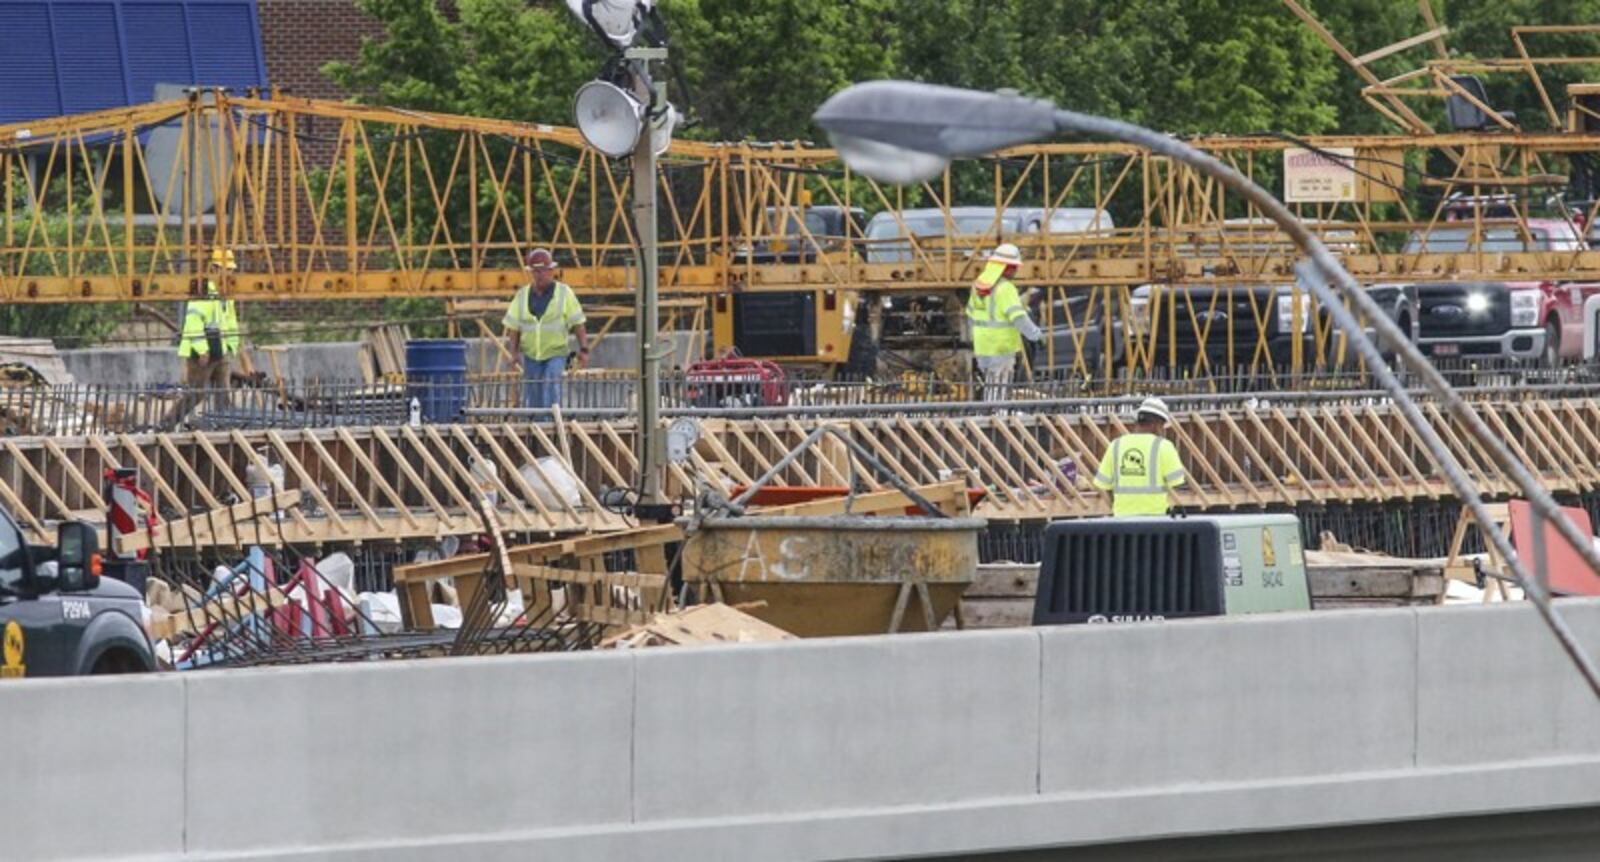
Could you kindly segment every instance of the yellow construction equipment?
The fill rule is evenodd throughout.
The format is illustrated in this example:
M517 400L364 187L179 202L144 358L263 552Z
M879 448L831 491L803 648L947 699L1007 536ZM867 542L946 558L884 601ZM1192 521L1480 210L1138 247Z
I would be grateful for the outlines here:
M1193 171L1130 146L1098 143L1048 143L957 163L936 180L913 187L886 186L851 173L830 150L794 145L679 142L664 157L657 177L662 215L660 278L663 295L709 303L715 354L736 346L748 355L870 368L865 342L893 349L947 348L962 341L958 299L976 275L982 251L1002 241L1020 245L1026 259L1017 283L1041 289L1035 317L1049 333L1040 366L1079 376L1124 369L1207 375L1223 367L1301 371L1344 362L1340 339L1295 281L1293 246L1252 209ZM635 276L629 206L631 175L585 146L575 129L297 98L215 92L180 100L0 126L0 303L178 301L201 293L203 264L213 247L232 249L240 263L222 291L240 301L408 296L506 298L524 280L519 253L534 245L552 248L568 282L587 296L630 294ZM1514 28L1515 58L1485 62L1450 59L1437 21L1415 37L1356 57L1294 0L1284 1L1367 81L1366 100L1403 129L1391 135L1211 137L1192 143L1251 175L1274 183L1359 280L1373 285L1430 281L1600 282L1600 256L1582 238L1600 206L1587 164L1600 146L1600 95L1587 83L1569 89L1565 119L1537 70L1586 58L1535 56L1528 41L1547 33L1600 32L1600 26ZM1528 132L1488 106L1470 78L1479 73L1531 75L1555 131ZM1412 74L1378 80L1368 64L1426 46L1440 54ZM1534 204L1554 197L1583 202L1583 210L1548 215L1572 228L1572 241L1548 241ZM1455 131L1435 131L1407 105L1420 96L1451 100Z

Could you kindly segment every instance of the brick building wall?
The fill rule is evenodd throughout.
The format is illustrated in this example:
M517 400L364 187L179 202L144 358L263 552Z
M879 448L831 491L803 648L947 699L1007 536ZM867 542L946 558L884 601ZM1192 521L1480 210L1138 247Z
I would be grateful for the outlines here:
M383 32L380 24L360 11L354 0L258 0L264 54L269 82L296 95L310 98L341 99L348 95L319 72L323 65L333 60L352 61L357 58L362 38L379 36Z
M322 66L332 61L355 62L363 39L382 37L383 25L359 10L355 0L257 0L263 50L269 84L293 96L341 101L351 95L321 73ZM247 310L250 322L267 327L333 319L348 321L373 320L381 317L381 300L363 301L252 303ZM325 167L333 160L337 127L333 121L311 120L299 128L301 156L309 166ZM302 197L299 202L302 241L311 241L311 204Z

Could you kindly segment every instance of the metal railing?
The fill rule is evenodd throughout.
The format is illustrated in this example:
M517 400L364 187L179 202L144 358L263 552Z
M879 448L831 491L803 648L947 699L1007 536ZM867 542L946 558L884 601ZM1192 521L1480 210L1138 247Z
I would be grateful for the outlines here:
M527 408L522 380L499 378L452 382L373 383L325 381L293 385L201 389L172 385L77 384L51 387L0 386L0 436L73 436L183 430L229 430L393 426L411 422L414 400L420 424L554 418L554 411ZM1084 408L1152 395L1210 403L1233 403L1253 397L1288 402L1303 398L1318 401L1379 397L1368 374L1353 371L1310 375L1267 375L1242 371L1229 375L1019 380L995 386L976 379L948 379L929 374L906 374L890 380L732 379L709 381L681 373L662 379L661 402L667 414L737 415L782 412L798 415L871 415L883 408L899 413L985 413L1000 409ZM1456 385L1486 399L1591 394L1600 384L1600 365L1553 369L1517 364L1458 363L1441 369ZM562 383L560 406L564 415L627 418L635 411L637 381L626 377L570 375Z

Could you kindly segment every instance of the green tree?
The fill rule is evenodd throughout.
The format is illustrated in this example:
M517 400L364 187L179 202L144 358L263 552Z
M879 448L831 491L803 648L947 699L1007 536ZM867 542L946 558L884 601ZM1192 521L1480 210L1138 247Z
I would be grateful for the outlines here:
M1352 54L1359 55L1390 45L1429 29L1416 4L1389 0L1327 0L1310 7L1312 12ZM1393 133L1397 128L1362 98L1361 91L1369 83L1319 42L1318 49L1333 61L1336 71L1333 81L1322 98L1336 109L1338 123L1336 128L1343 133ZM1422 63L1437 57L1433 45L1412 48L1373 62L1366 67L1381 81L1420 67ZM1414 99L1406 102L1411 109L1426 118L1442 115L1442 109L1428 101ZM1285 10L1284 15L1298 25L1300 21Z
M461 102L457 73L467 55L456 27L446 19L435 0L358 0L361 10L384 24L385 32L381 39L364 38L356 63L335 62L323 66L323 73L365 102L442 111L458 110Z
M355 63L334 62L323 67L323 73L356 95L358 100L387 105L540 122L557 122L570 116L571 95L578 85L592 76L594 64L593 39L571 20L561 3L528 4L525 0L458 0L456 21L446 17L435 0L358 0L361 9L385 24L384 37L364 40Z
M698 137L726 140L789 140L818 137L810 123L811 113L833 92L854 81L886 77L895 72L896 39L889 0L858 0L846 3L828 0L668 0L661 5L672 35L671 50L683 62L701 127Z
M1533 24L1548 25L1592 24L1600 22L1600 0L1448 0L1435 2L1442 20L1452 28L1448 41L1454 51L1465 57L1502 58L1518 56L1510 33L1512 26ZM1531 79L1519 72L1483 76L1491 106L1516 112L1518 123L1531 130L1551 127L1545 110ZM1600 56L1600 39L1594 34L1556 34L1532 34L1524 37L1531 56ZM1597 67L1574 65L1540 66L1540 75L1561 120L1556 126L1563 126L1566 85L1577 80L1596 80Z
M110 335L127 315L128 306L124 303L77 303L44 305L12 304L0 308L0 335L28 337L52 337L60 340L59 347L70 348L93 346Z

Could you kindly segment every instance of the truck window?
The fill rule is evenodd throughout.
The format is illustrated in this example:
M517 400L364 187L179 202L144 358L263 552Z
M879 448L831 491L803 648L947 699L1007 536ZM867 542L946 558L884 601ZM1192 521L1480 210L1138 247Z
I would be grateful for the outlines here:
M26 546L19 531L7 516L0 514L0 589L18 592L21 588L26 558Z
M1552 247L1549 232L1541 229L1529 229L1526 238L1518 227L1490 228L1482 230L1482 247L1485 252L1514 252L1548 250ZM1419 233L1412 235L1406 244L1405 253L1412 254L1420 252L1443 253L1475 251L1479 244L1470 228L1443 228L1430 231L1426 237Z
M768 207L766 211L766 224L757 226L759 232L770 232L774 238L797 237L801 235L800 218L795 212L789 211L780 215L777 208ZM830 235L830 228L827 218L821 213L809 210L804 213L804 230L819 239Z

